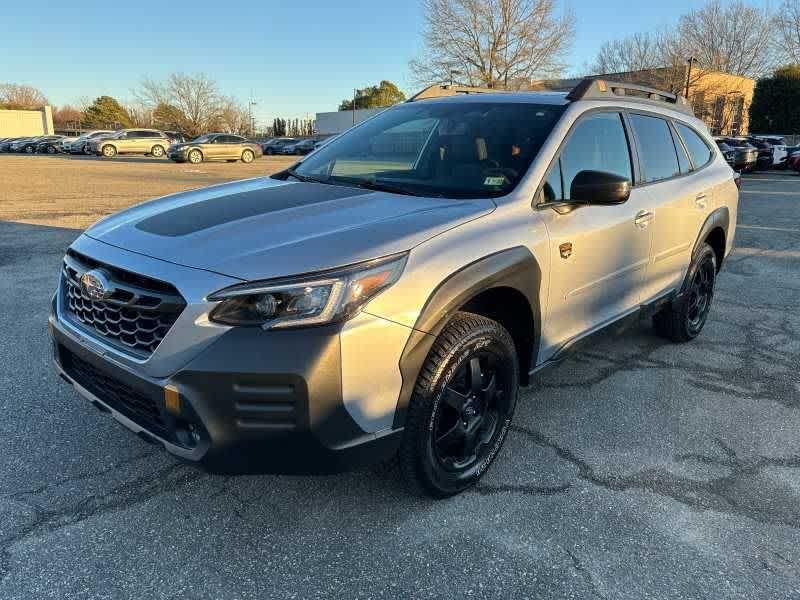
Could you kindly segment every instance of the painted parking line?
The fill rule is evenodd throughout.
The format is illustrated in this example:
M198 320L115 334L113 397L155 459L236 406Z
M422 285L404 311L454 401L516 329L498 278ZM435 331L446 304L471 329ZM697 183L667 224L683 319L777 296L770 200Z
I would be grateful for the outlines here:
M773 178L765 177L761 178L749 177L743 177L743 181L758 181L781 182L796 182L800 181L800 178L784 178L786 177L778 178Z
M800 192L791 192L768 190L740 190L740 193L745 194L758 194L775 195L779 195L800 196Z
M750 225L737 224L737 228L772 231L783 232L796 233L800 233L800 229L773 227L762 226Z

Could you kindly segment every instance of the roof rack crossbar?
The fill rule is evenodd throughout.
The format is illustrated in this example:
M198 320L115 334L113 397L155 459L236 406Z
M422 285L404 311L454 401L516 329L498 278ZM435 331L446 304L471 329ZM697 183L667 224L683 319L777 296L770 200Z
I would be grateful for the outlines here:
M686 98L680 95L633 83L610 81L599 78L588 77L582 80L567 94L566 99L570 101L585 100L597 100L612 99L624 95L628 101L651 103L662 102L672 104L675 110L694 116L693 111ZM627 95L628 91L638 92L644 96Z
M449 84L434 84L422 90L407 100L407 102L411 102L433 98L453 96L461 94L505 93L505 90L490 88L485 88L455 85Z

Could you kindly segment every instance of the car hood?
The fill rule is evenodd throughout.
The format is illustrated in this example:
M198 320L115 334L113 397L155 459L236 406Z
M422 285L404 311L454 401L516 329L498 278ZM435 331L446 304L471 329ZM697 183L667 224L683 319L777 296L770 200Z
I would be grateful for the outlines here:
M408 250L439 233L491 212L496 207L490 199L462 200L416 197L342 186L282 181L263 177L174 194L139 205L101 220L85 233L88 237L131 251L185 266L207 270L245 280L263 279L319 271Z

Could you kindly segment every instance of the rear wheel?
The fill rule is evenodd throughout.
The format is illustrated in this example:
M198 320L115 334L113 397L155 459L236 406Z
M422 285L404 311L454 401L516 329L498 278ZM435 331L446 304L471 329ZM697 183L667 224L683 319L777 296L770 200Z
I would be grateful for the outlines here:
M115 147L111 145L106 145L102 147L101 153L103 157L109 158L113 158L118 153Z
M188 159L190 163L195 164L200 164L203 160L203 156L201 151L196 149L192 149L188 154Z
M267 155L271 155L270 156L275 154L274 150L272 148L268 148L263 152Z
M154 157L159 158L164 156L165 152L164 148L159 145L155 145L151 150L151 155Z
M694 255L681 294L653 317L653 321L656 332L660 335L675 342L687 342L697 337L706 323L713 297L716 274L716 256L712 248L707 244L703 244Z
M35 148L33 146L29 145L28 145L24 147L24 152L30 154L34 153Z
M254 161L255 156L252 150L247 150L247 149L242 152L241 158L242 162L246 163L250 163Z
M54 154L56 153L56 149L54 146L50 145L48 146L47 146L46 150L48 154Z
M515 409L519 376L514 343L507 331L500 324L484 317L468 313L456 313L434 343L419 376L409 406L399 458L404 475L412 488L434 497L445 497L459 493L477 482L495 458L505 439Z

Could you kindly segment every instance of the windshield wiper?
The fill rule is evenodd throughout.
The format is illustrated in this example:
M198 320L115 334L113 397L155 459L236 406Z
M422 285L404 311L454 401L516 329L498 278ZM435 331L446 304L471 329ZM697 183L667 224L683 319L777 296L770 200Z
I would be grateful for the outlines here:
M301 182L308 182L324 184L331 184L329 181L323 180L308 176L299 174L294 169L288 168L285 172L290 176L296 179Z
M340 177L336 176L334 180L358 187L368 189L375 191L381 191L405 195L416 196L420 196L420 194L411 191L404 187L394 185L371 179Z

